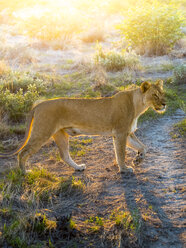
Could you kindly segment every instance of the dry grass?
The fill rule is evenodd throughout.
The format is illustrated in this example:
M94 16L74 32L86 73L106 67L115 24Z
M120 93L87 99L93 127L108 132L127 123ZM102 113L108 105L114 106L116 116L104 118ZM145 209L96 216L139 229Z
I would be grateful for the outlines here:
M74 38L70 35L69 35L64 34L60 36L62 37L53 40L49 40L35 39L31 40L29 45L31 48L38 49L45 49L64 50L68 49L70 45L72 45L74 42Z
M104 28L91 28L89 31L85 32L82 34L81 35L80 39L84 42L86 43L101 42L105 40L105 33L103 29Z
M3 59L9 62L9 64L18 65L24 65L37 62L37 57L35 51L31 49L26 45L18 45L20 44L14 45L9 45L1 44L1 50L0 59Z
M180 49L184 49L186 52L186 37L185 37L181 39L180 39L177 44Z
M0 76L10 71L10 67L8 65L4 60L0 60Z

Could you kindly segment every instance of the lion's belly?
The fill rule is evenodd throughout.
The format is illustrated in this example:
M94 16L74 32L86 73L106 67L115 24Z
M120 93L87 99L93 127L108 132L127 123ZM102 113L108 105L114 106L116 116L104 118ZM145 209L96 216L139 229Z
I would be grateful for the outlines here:
M97 135L108 136L112 135L112 132L109 130L97 130L89 128L84 128L86 129L82 128L81 129L77 128L70 127L68 128L63 129L70 135L72 136L85 135Z

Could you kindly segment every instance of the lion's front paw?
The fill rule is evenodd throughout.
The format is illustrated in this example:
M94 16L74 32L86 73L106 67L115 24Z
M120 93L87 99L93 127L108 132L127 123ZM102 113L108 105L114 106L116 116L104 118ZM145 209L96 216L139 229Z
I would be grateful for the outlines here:
M133 162L133 165L136 166L140 164L144 159L145 157L145 153L139 152L138 153L138 154Z
M123 167L119 169L120 173L133 173L134 171L132 167L128 167L127 166Z
M86 165L84 164L80 164L82 165L78 165L78 167L74 168L78 171L82 171L86 169Z

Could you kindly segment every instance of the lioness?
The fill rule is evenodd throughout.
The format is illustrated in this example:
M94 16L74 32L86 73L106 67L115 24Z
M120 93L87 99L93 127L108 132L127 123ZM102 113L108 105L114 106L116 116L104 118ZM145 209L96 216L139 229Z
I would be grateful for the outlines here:
M112 136L113 140L117 164L118 164L120 172L133 171L133 168L125 166L125 152L126 144L130 147L138 151L138 156L136 161L140 161L145 156L146 150L145 146L138 140L134 133L137 127L137 121L140 115L144 113L151 106L156 112L164 111L166 107L163 90L163 81L159 80L154 84L147 82L143 82L140 87L130 90L120 92L111 97L95 99L70 99L62 98L47 100L40 103L33 108L30 113L27 124L26 132L23 145L15 151L10 153L4 154L0 153L0 157L7 157L18 153L18 165L25 174L25 164L28 158L39 150L40 147L47 142L50 137L53 137L59 149L62 160L67 164L77 170L83 170L87 167L83 164L78 166L71 158L69 152L69 136L86 135L97 135Z

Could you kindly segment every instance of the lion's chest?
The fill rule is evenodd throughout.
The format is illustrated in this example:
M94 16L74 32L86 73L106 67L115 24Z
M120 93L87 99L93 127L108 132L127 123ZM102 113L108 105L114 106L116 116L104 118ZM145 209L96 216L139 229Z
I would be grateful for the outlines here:
M130 133L134 133L136 131L137 127L137 125L138 117L134 119L132 123Z

